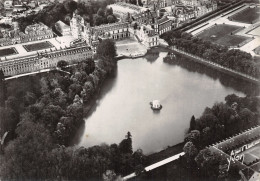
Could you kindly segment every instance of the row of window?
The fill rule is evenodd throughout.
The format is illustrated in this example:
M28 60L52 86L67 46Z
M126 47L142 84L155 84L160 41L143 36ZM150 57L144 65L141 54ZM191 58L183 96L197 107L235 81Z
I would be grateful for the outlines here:
M32 62L30 62L26 61L29 63L22 63L14 65L8 65L1 67L5 75L14 75L18 73L23 73L32 71L41 69L50 67L51 66L56 66L57 62L56 60L54 64L53 62L50 66L48 61ZM74 61L79 61L84 60L92 56L92 54L88 53L84 54L81 54L83 55L75 59L72 60ZM33 60L35 59L30 59Z
M54 36L49 35L49 36L40 37L25 39L28 37L21 37L21 40L20 38L16 39L8 39L1 43L0 46L5 46L19 43L23 43L37 40L44 39L52 38Z
M76 50L70 51L66 51L62 53L54 53L48 56L48 58L53 58L62 56L67 55L76 54L77 53L89 51L86 49L78 49ZM92 53L91 51L90 53Z

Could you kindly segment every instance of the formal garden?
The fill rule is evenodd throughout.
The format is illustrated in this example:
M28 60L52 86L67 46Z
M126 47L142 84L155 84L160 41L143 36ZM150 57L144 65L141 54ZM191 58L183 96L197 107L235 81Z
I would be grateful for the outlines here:
M25 51L29 52L36 51L46 49L53 48L54 46L48 41L44 41L46 42L39 42L25 45L22 46L27 50Z
M249 24L254 24L255 22L255 21L259 20L260 7L254 7L252 8L250 7L246 9L236 14L235 14L229 18L231 21L235 21Z
M198 37L221 45L228 46L237 46L249 38L245 37L236 35L233 34L243 28L239 26L228 25L226 24L217 24L201 32L197 35Z
M0 57L3 57L12 55L17 54L17 50L13 47L10 47L10 48L1 49L0 52Z

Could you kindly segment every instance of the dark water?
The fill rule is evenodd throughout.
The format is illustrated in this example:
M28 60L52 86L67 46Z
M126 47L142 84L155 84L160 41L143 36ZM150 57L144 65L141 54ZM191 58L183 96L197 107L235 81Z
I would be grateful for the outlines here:
M206 107L210 107L216 102L224 101L225 96L234 93L241 96L254 93L253 88L251 85L214 71L196 63L185 60L172 64L164 63L162 58L166 56L166 53L160 53L160 56L155 60L150 61L145 58L119 60L118 65L117 75L107 80L102 89L97 103L92 109L86 119L85 124L82 128L82 133L79 145L87 147L103 143L111 144L120 142L129 130L133 137L133 149L143 148L144 153L150 153L162 150L169 145L173 145L183 141L185 132L189 126L190 119L193 114L196 117L200 116ZM156 113L151 110L149 102L155 99L160 99L163 106L161 111ZM179 56L179 60L183 60Z

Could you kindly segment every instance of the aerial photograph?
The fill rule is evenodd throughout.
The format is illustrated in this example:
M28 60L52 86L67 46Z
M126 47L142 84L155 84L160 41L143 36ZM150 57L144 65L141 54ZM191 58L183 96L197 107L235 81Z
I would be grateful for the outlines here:
M260 181L260 0L0 0L0 181Z

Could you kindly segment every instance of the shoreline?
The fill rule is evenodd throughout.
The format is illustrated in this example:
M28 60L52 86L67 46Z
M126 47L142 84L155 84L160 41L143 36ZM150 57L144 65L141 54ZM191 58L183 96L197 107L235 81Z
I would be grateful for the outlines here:
M174 48L170 49L172 48L168 47L168 50L174 53L185 56L190 61L194 61L211 68L214 70L223 72L236 78L242 79L249 82L253 83L257 85L260 85L260 80L258 79L247 75L233 70L229 68L222 66L213 62L209 61L206 60L191 54L181 50Z

